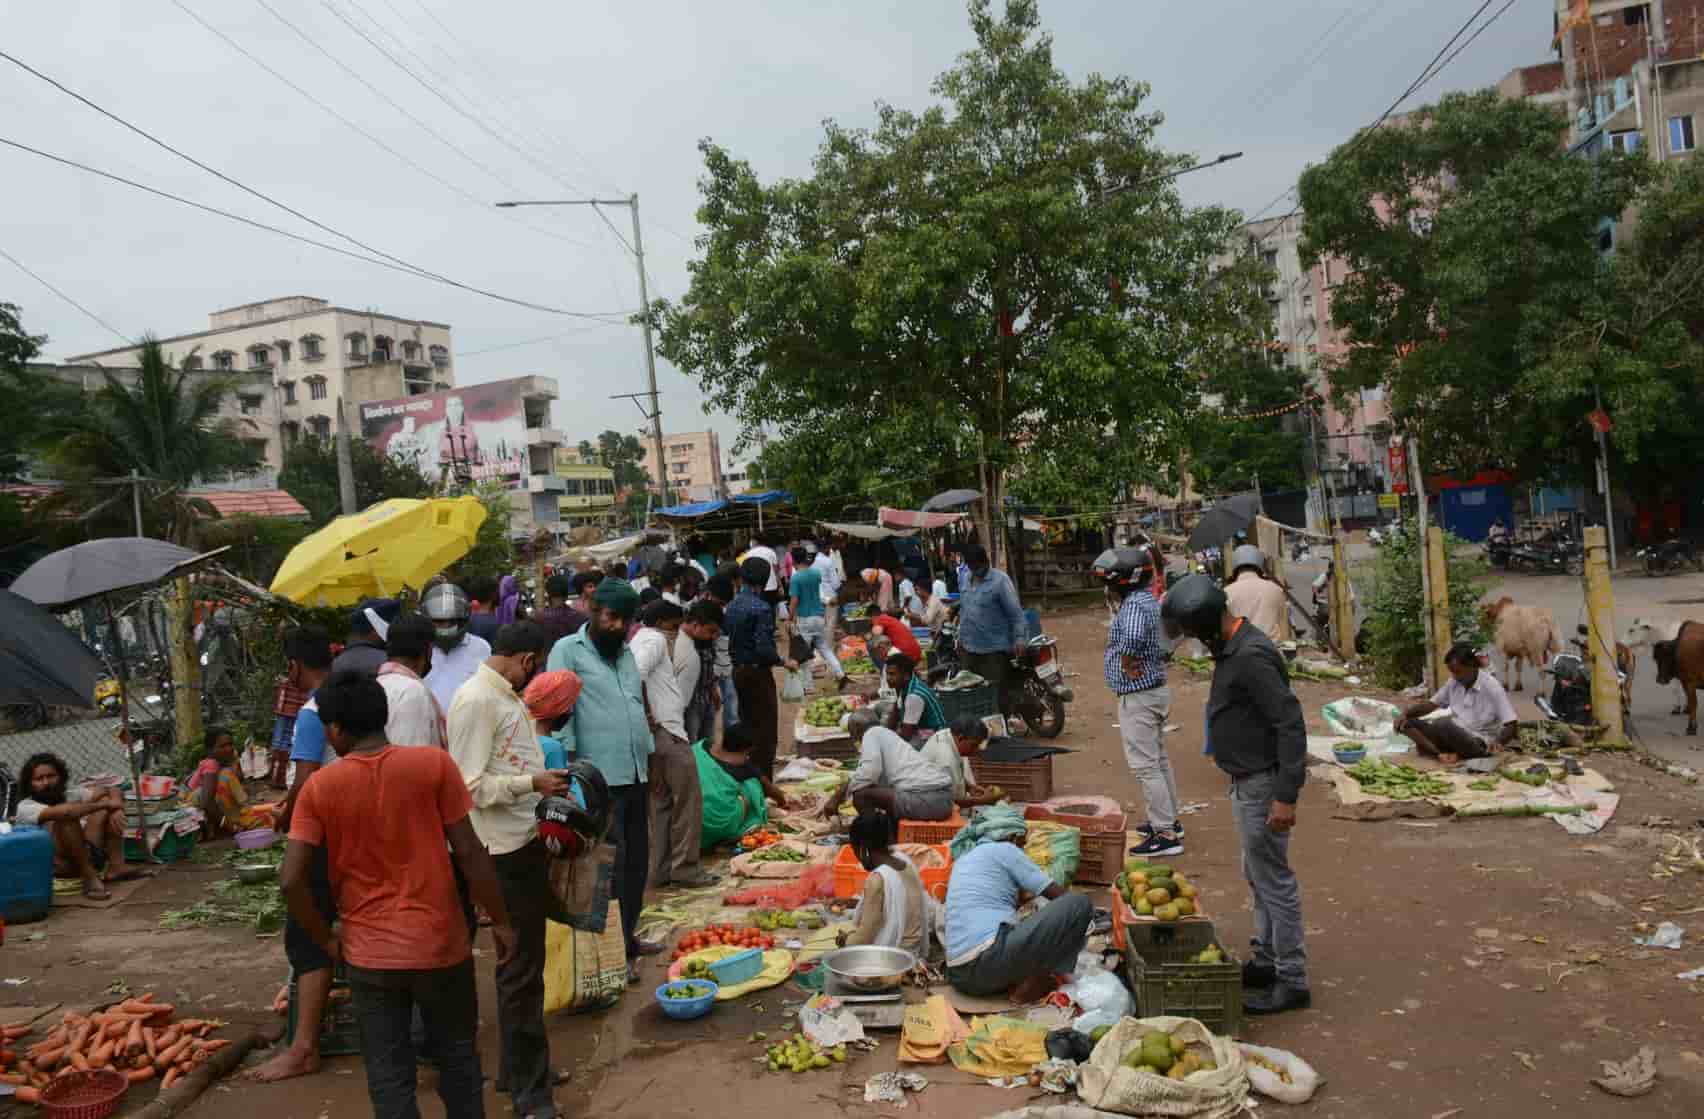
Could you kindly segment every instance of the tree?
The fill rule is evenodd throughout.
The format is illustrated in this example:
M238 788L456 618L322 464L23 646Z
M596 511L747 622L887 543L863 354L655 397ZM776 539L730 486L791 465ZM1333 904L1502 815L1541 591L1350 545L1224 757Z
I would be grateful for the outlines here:
M1219 408L1203 411L1197 422L1190 446L1190 470L1203 493L1222 493L1251 489L1257 479L1264 489L1298 488L1304 484L1304 458L1306 454L1305 415L1292 406L1307 393L1306 378L1300 368L1288 365L1274 368L1262 351L1235 361L1208 375L1203 387L1219 399Z
M1396 424L1421 440L1427 468L1472 471L1491 464L1542 477L1585 462L1591 442L1582 418L1594 405L1582 383L1557 384L1546 358L1599 283L1598 229L1605 219L1622 213L1651 169L1643 158L1573 159L1561 148L1567 121L1551 108L1486 92L1448 95L1403 123L1363 132L1304 174L1299 185L1304 217L1302 256L1309 267L1326 255L1346 261L1348 275L1332 296L1332 318L1348 344L1347 357L1331 370L1333 390L1345 402L1356 390L1385 386Z
M28 334L23 328L19 308L14 304L0 303L0 414L8 417L0 429L0 480L13 480L18 477L43 433L56 416L68 410L76 390L53 378L31 370L28 365L39 353L47 337Z
M595 445L590 441L583 441L578 445L581 458L588 461L595 459L613 471L616 490L631 488L645 489L652 483L649 474L643 465L645 453L642 443L635 435L606 430L599 435Z
M501 483L494 482L478 485L474 493L485 508L487 516L479 527L474 545L455 565L456 579L463 580L475 576L487 576L496 579L515 572L516 552L512 535L512 511L509 499L510 490Z
M877 465L893 459L889 431L948 431L998 510L1006 476L1079 444L1086 431L1148 461L1162 461L1198 395L1198 372L1249 343L1233 310L1251 295L1241 285L1204 282L1238 219L1229 210L1186 208L1163 175L1191 165L1153 143L1160 115L1144 111L1145 84L1095 75L1075 84L1053 64L1051 37L1040 31L1035 0L1007 0L1003 19L990 14L990 0L970 0L969 19L977 44L933 83L939 104L917 113L882 104L870 130L829 123L810 178L762 183L749 164L707 140L699 219L708 231L685 298L653 306L663 355L699 382L709 402L740 418L742 450L760 430L841 442L848 458ZM1083 490L1106 492L1125 482L1098 471L1083 479ZM927 474L929 447L897 461Z
M310 436L298 440L285 450L278 485L308 509L314 526L322 526L342 513L335 447L333 440ZM352 439L350 445L358 509L391 498L426 498L433 493L432 482L414 465L383 454L363 440Z

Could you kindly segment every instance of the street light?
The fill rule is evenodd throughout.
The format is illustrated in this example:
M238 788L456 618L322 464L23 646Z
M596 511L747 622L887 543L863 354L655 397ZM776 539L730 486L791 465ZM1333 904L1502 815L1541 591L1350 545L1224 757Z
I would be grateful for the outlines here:
M653 442L658 465L658 481L663 505L668 505L669 495L651 331L648 315L649 307L646 273L644 266L638 195L634 193L627 198L607 199L525 200L499 201L494 204L499 208L512 208L536 206L624 206L630 209L634 239L631 248L636 260L642 311L641 326L645 355Z

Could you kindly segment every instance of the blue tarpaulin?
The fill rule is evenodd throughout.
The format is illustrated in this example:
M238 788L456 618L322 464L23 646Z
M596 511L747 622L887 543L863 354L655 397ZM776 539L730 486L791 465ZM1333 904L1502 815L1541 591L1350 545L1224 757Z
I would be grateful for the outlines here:
M728 500L716 500L665 507L655 511L656 516L689 519L693 519L713 513L728 507Z
M778 503L791 503L794 499L794 495L788 491L775 490L758 493L747 492L732 497L732 502L751 505L768 505Z

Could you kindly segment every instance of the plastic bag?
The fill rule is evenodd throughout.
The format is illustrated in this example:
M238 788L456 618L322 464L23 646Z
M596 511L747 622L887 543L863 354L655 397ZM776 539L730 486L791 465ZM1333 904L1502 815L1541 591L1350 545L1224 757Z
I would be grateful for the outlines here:
M1324 705L1322 712L1323 718L1335 735L1351 739L1362 740L1369 748L1383 748L1394 734L1394 724L1403 717L1400 708L1386 702L1356 696L1343 698Z
M1258 1056L1284 1069L1290 1077L1290 1083L1285 1083L1281 1077L1252 1060L1246 1061L1246 1071L1251 1085L1256 1092L1280 1102L1295 1104L1307 1102L1323 1082L1316 1070L1295 1054L1277 1048L1238 1043L1239 1048L1245 1057Z
M783 702L796 703L803 702L809 680L808 669L802 668L796 671L787 671L780 698Z
M607 907L603 933L594 933L551 922L546 925L546 956L544 974L544 1008L546 1013L586 1011L613 1006L627 989L625 944L621 927L619 902L611 901Z
M1113 1026L1123 1017L1135 1015L1136 1010L1133 997L1118 976L1102 967L1085 973L1080 973L1074 981L1061 989L1062 993L1084 1012L1071 1022L1071 1028L1088 1035L1099 1026Z

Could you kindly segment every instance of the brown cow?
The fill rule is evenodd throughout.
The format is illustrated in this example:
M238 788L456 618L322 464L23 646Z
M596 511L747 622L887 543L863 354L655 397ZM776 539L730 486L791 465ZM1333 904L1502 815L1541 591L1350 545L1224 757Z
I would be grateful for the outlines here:
M1704 623L1688 621L1682 624L1674 640L1656 642L1653 646L1653 656L1659 685L1677 681L1685 690L1688 721L1686 734L1697 735L1697 689L1704 681Z
M1549 613L1541 608L1517 605L1511 598L1505 596L1484 604L1483 613L1487 626L1493 632L1493 644L1504 657L1504 680L1512 680L1511 691L1522 691L1525 663L1530 663L1541 672L1548 667L1552 657L1561 649L1556 627Z

